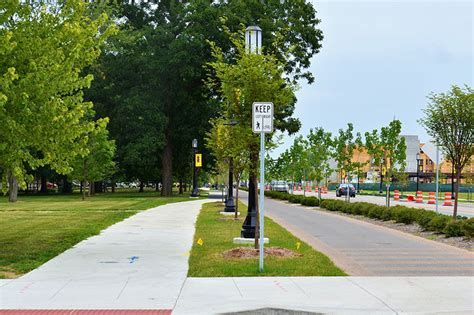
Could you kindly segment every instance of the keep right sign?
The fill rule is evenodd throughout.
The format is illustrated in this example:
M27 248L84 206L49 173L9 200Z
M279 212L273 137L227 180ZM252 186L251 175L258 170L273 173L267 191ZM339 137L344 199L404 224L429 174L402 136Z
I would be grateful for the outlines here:
M252 129L254 133L269 133L273 132L273 107L274 109L273 103L269 102L254 102L252 106Z

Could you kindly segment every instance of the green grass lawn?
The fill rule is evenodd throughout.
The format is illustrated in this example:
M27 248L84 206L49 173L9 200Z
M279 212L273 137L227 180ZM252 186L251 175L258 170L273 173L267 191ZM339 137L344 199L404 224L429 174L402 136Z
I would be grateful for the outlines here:
M271 257L265 258L265 270L263 274L258 271L258 258L242 259L227 259L222 256L222 252L236 247L245 246L233 244L233 238L239 236L244 217L234 221L218 213L223 207L220 202L204 204L197 221L193 247L190 256L188 277L218 277L241 276L341 276L346 275L342 270L335 266L329 258L311 247L294 236L269 218L265 218L265 236L271 240L266 246L288 248L303 255L299 257L283 258ZM204 240L202 246L197 243L198 239ZM245 209L241 202L238 207ZM299 241L300 248L296 249Z
M101 230L134 214L139 211L172 202L189 201L189 195L166 197L160 197L158 192L147 192L143 193L112 193L100 194L82 201L80 194L62 195L21 195L16 203L8 203L6 196L0 199L0 278L10 278L19 276L37 267L88 237L98 234Z

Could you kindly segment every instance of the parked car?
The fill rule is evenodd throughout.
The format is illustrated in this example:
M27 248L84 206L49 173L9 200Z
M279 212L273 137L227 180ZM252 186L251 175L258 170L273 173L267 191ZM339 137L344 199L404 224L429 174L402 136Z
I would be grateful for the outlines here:
M355 197L356 193L355 191L355 187L351 184L340 184L336 189L336 196L338 197L347 195L347 189L349 189L349 196L351 197Z
M270 188L272 191L285 192L287 193L289 190L289 189L288 185L286 181L275 181L271 182Z

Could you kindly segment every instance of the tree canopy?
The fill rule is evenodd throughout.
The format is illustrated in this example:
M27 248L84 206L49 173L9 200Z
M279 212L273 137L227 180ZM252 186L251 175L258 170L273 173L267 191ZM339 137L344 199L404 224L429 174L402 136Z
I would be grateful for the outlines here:
M83 90L90 86L93 76L84 74L83 70L94 62L100 56L100 46L114 31L115 27L106 27L107 16L103 13L96 18L91 18L87 13L87 4L81 0L59 1L47 6L41 3L13 1L2 2L0 12L0 68L2 72L0 76L0 164L3 170L3 191L7 189L6 181L9 180L10 200L16 200L17 182L23 189L28 178L27 169L34 169L47 164L58 173L66 174L72 170L71 163L78 154L84 155L88 153L86 146L88 132L94 129L95 122L83 118L91 116L92 104L83 100Z

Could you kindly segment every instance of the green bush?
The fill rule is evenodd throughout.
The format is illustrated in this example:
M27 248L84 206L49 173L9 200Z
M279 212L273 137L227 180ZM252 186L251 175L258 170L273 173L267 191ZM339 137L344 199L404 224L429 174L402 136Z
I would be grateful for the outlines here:
M418 216L418 209L410 208L403 206L397 206L392 208L392 219L394 220L398 223L410 224L416 221L416 220Z
M329 204L330 204L334 201L330 199L325 199L321 201L320 206L321 208L328 209Z
M434 217L431 220L428 225L428 230L435 231L441 233L442 233L450 219L450 217L445 215L438 215Z
M384 221L387 221L392 220L393 212L391 207L389 208L385 208L382 213L380 219Z
M428 226L431 220L438 215L436 212L432 211L420 210L420 211L417 217L416 221L424 230L428 229Z
M315 197L307 197L303 199L302 204L308 206L318 206L319 204L319 200Z
M368 217L370 218L377 219L381 219L383 213L386 208L382 206L374 205L370 207L370 209L368 213Z
M463 233L466 237L473 238L474 236L474 218L468 218L470 219L463 220L461 226Z
M355 215L363 215L369 212L367 208L369 205L371 206L371 204L369 204L365 202L355 202L357 203L353 203L351 209L351 213Z
M304 197L301 195L291 195L288 200L289 202L294 203L301 203Z
M443 232L446 236L447 237L452 237L463 236L464 234L462 228L462 224L464 220L461 221L452 219L449 221L448 222L443 230Z

